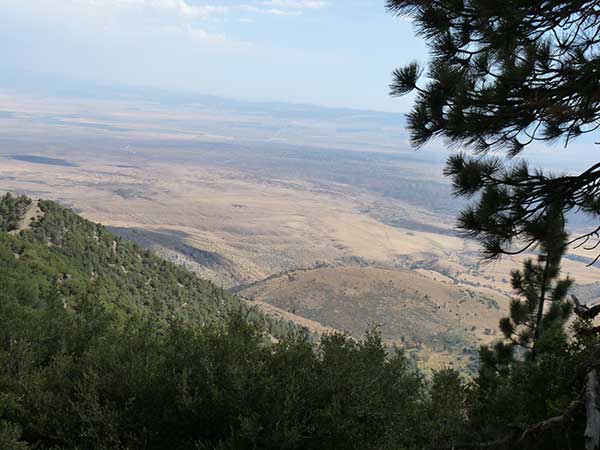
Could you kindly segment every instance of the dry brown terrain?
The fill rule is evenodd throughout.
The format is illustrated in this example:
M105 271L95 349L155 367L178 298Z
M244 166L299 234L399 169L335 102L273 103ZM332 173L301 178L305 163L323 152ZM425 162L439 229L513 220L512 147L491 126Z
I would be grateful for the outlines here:
M436 368L449 364L461 367L472 366L476 348L496 337L497 323L507 309L507 298L500 295L491 295L478 290L461 287L445 281L435 281L413 272L372 267L343 267L295 271L254 284L239 290L240 295L261 305L266 303L293 314L308 318L324 327L347 331L353 336L360 337L372 326L378 327L387 343L405 347L422 366Z
M176 106L156 102L37 99L6 93L0 95L5 111L0 116L0 191L22 192L37 198L56 199L90 219L111 226L113 230L224 286L233 287L272 278L253 287L253 295L278 314L297 314L309 328L330 327L360 333L373 322L394 324L382 329L388 341L421 349L421 360L435 367L444 364L468 347L459 363L468 364L474 348L489 337L506 307L509 273L523 258L512 258L489 264L482 263L477 245L455 234L453 221L461 202L451 197L447 181L441 177L441 160L429 159L427 151L416 154L392 143L404 141L402 124L393 125L395 118L330 112L321 120L311 119L318 111L295 116L259 114L228 108L187 104ZM564 270L584 286L588 302L600 296L599 269L585 267L592 255L578 253L579 258L565 259ZM498 302L500 309L483 306L489 299ZM292 272L317 267L329 267L318 271ZM298 273L293 281L280 273ZM322 306L310 309L311 301ZM311 282L317 274L323 280ZM328 309L333 298L336 307Z

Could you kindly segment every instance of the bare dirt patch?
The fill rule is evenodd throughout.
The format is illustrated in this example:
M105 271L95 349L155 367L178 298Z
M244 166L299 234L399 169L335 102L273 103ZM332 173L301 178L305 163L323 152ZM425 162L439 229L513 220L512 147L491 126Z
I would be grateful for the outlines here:
M21 231L26 230L30 228L32 223L41 219L44 214L39 207L37 199L28 206L22 215L17 224L15 230L11 231L11 233L15 234Z

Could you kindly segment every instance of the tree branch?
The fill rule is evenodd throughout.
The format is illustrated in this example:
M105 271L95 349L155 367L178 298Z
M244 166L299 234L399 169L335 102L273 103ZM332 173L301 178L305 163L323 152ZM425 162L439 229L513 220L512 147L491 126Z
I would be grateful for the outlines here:
M600 417L599 384L597 369L594 368L588 372L586 379L585 400L586 416L587 422L586 420L585 440L586 450L597 450L600 445Z
M535 424L524 430L517 430L499 439L487 442L471 443L463 443L442 447L437 447L431 450L460 450L481 449L504 450L512 450L525 443L539 438L539 435L551 430L564 427L570 423L583 410L585 405L582 400L578 399L572 402L563 414L545 420ZM588 450L597 450L595 449L585 449Z
M577 297L572 293L571 297L575 305L574 311L577 316L582 319L586 320L593 319L600 314L600 304L594 306L590 308L586 305L583 305Z

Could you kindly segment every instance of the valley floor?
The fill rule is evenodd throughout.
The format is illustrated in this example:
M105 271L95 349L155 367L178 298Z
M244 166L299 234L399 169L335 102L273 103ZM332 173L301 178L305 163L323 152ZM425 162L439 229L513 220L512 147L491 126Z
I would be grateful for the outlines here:
M234 288L272 312L299 317L307 327L320 331L338 328L359 335L372 325L381 325L387 342L407 347L424 366L440 367L452 362L462 365L471 364L478 345L493 339L498 319L506 312L510 294L509 273L520 261L508 258L494 263L482 263L477 245L459 236L452 227L459 205L442 178L440 163L405 151L392 151L385 146L366 152L352 147L342 152L332 142L320 147L302 146L294 142L278 143L249 141L245 144L192 133L191 119L207 120L199 111L177 112L153 105L139 114L121 104L64 103L51 105L33 101L14 102L20 116L0 117L0 137L11 144L11 151L0 155L0 189L56 200L90 219L110 226L112 231L136 242L226 288ZM587 268L588 254L565 260L564 270L585 290L588 302L598 297L598 268ZM65 119L46 120L48 110L60 109ZM76 126L72 122L72 116L80 117ZM83 129L80 122L95 125Z

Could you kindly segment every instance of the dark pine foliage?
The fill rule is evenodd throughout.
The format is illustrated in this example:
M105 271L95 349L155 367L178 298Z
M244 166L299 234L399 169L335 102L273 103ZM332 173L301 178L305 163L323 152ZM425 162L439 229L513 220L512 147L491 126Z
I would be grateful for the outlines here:
M545 350L547 340L554 341L559 335L565 343L567 339L564 329L573 311L573 304L566 298L573 281L569 277L561 278L560 263L566 248L566 234L562 231L562 220L555 220L544 223L548 233L541 242L537 261L525 259L521 270L512 270L511 275L511 285L517 295L511 302L508 316L500 319L499 328L504 337L504 341L498 341L491 351L484 347L480 353L483 366L494 367L495 370L507 369L518 360L532 360Z
M573 210L597 217L600 212L600 163L577 175L553 175L529 168L524 162L508 163L502 159L482 156L495 149L512 159L535 141L569 143L578 136L594 133L600 124L600 1L522 0L387 0L387 6L392 13L411 17L432 51L427 67L415 62L395 71L391 89L392 95L402 95L416 90L416 101L408 119L413 144L418 147L435 137L444 138L449 145L466 148L472 156L462 153L449 159L447 172L453 179L457 194L477 197L477 202L462 215L460 226L483 241L487 255L494 257L506 252L523 251L539 242L539 236L530 230L558 209L565 211ZM577 243L593 247L598 237L599 227L574 239ZM421 75L426 72L426 80L421 80Z
M471 199L471 204L461 213L458 225L466 234L481 241L484 255L491 258L538 249L538 262L529 260L511 278L518 297L499 326L505 339L491 348L481 348L479 376L467 387L464 402L456 403L462 422L452 422L451 432L437 448L544 449L586 448L597 449L595 416L597 407L595 381L600 370L599 345L600 328L592 324L600 309L570 304L565 300L571 281L559 277L560 260L567 246L581 246L592 251L600 247L600 226L570 239L565 218L571 213L582 213L597 223L600 213L600 162L577 174L553 174L529 166L523 158L525 149L536 143L565 145L584 135L593 138L600 124L600 0L387 0L387 8L394 14L411 18L431 50L428 63L412 62L394 72L390 87L393 97L413 92L416 100L407 120L413 146L420 147L436 137L460 151L449 158L445 172L452 180L455 194ZM564 329L573 310L578 317L570 334ZM587 440L584 444L585 420L589 420ZM455 380L453 393L461 387ZM600 257L592 253L592 264Z

